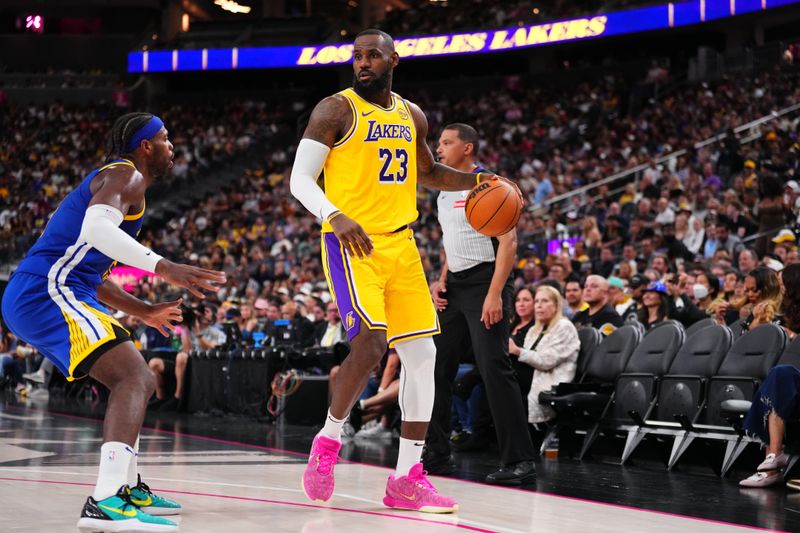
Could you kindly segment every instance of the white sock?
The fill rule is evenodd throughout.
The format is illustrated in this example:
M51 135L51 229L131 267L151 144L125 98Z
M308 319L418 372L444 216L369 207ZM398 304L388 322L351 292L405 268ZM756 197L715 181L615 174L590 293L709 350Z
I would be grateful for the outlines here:
M400 442L395 477L406 476L412 467L420 462L425 441L412 440L401 437Z
M339 441L341 441L341 433L342 427L346 419L340 420L335 418L331 413L329 408L327 415L326 421L324 426L320 432L320 434L332 439Z
M128 470L129 463L135 452L129 445L121 442L106 442L101 447L101 453L98 477L96 486L94 490L93 497L96 501L100 501L116 494L123 485L127 484Z
M137 479L138 471L138 459L140 438L137 436L136 442L134 443L133 450L134 453L129 463L128 469L127 480L128 485L132 488L137 486L138 482L138 477Z

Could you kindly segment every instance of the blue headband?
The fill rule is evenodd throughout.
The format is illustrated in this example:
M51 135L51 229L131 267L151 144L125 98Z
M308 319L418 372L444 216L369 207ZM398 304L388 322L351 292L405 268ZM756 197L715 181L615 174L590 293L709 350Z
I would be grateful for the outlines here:
M154 115L151 119L134 134L125 148L125 152L128 153L132 152L139 147L140 143L144 140L151 140L164 126L163 121L158 117Z

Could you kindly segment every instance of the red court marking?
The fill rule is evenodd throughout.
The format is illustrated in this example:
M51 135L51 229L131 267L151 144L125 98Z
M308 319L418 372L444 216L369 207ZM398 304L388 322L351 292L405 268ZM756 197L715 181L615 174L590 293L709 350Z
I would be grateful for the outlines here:
M659 515L676 517L718 525L731 526L772 533L786 533L785 531L762 528L760 527L721 521L717 520L637 507L621 504L584 499L578 497L574 497L510 487L496 486L469 480L454 478L446 478L453 481L487 487L523 492L529 494L535 494L546 497L569 500L654 514ZM141 429L167 434L198 439L213 442L252 448L291 455L308 456L307 454L258 445L165 430L144 427ZM5 407L21 412L34 411L72 419L93 421L100 424L104 421L93 418L45 410L25 409L13 406ZM360 463L340 458L340 462L355 464L374 468L389 469L388 467L383 467L366 463Z
M451 527L484 533L494 533L494 531L464 524L443 522L410 516L403 516L386 513L338 507L333 507L321 505L306 503L238 496L164 489L159 489L159 492L226 499L242 501L248 501L305 508L322 509L387 518L405 520L440 526ZM87 483L37 479L12 478L0 477L0 481L21 482L91 487L95 485Z

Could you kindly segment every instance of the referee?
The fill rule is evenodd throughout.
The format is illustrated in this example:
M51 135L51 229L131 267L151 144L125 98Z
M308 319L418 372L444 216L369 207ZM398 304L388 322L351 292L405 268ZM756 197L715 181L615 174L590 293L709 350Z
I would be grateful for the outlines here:
M495 239L480 234L469 225L465 217L464 204L469 191L440 192L437 203L446 257L440 278L431 285L432 296L438 312L442 333L434 338L437 350L435 374L436 388L434 408L428 432L424 465L429 472L450 473L454 470L450 442L453 384L461 358L472 347L477 367L485 386L488 403L495 425L502 463L500 470L487 476L486 481L493 484L519 485L535 480L534 454L518 384L508 355L509 321L513 296L513 288L510 277L516 253L516 229ZM445 127L440 137L437 152L440 162L464 172L484 171L475 164L480 140L475 129L466 124L454 123Z

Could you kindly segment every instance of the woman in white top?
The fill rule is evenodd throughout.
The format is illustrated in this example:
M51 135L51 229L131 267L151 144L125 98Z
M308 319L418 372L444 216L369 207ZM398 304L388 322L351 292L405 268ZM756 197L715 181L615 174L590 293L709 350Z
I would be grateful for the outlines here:
M703 219L697 216L691 216L689 222L689 226L690 228L683 239L683 243L692 254L699 254L705 238L705 227Z
M560 382L569 382L574 379L577 367L577 360L580 344L577 331L572 323L562 315L562 298L560 292L550 286L542 285L536 289L534 303L535 325L528 331L522 347L517 346L511 338L509 342L509 353L520 361L534 368L533 380L528 394L529 422L535 425L555 418L555 412L550 408L539 403L538 398L540 392L548 390Z

